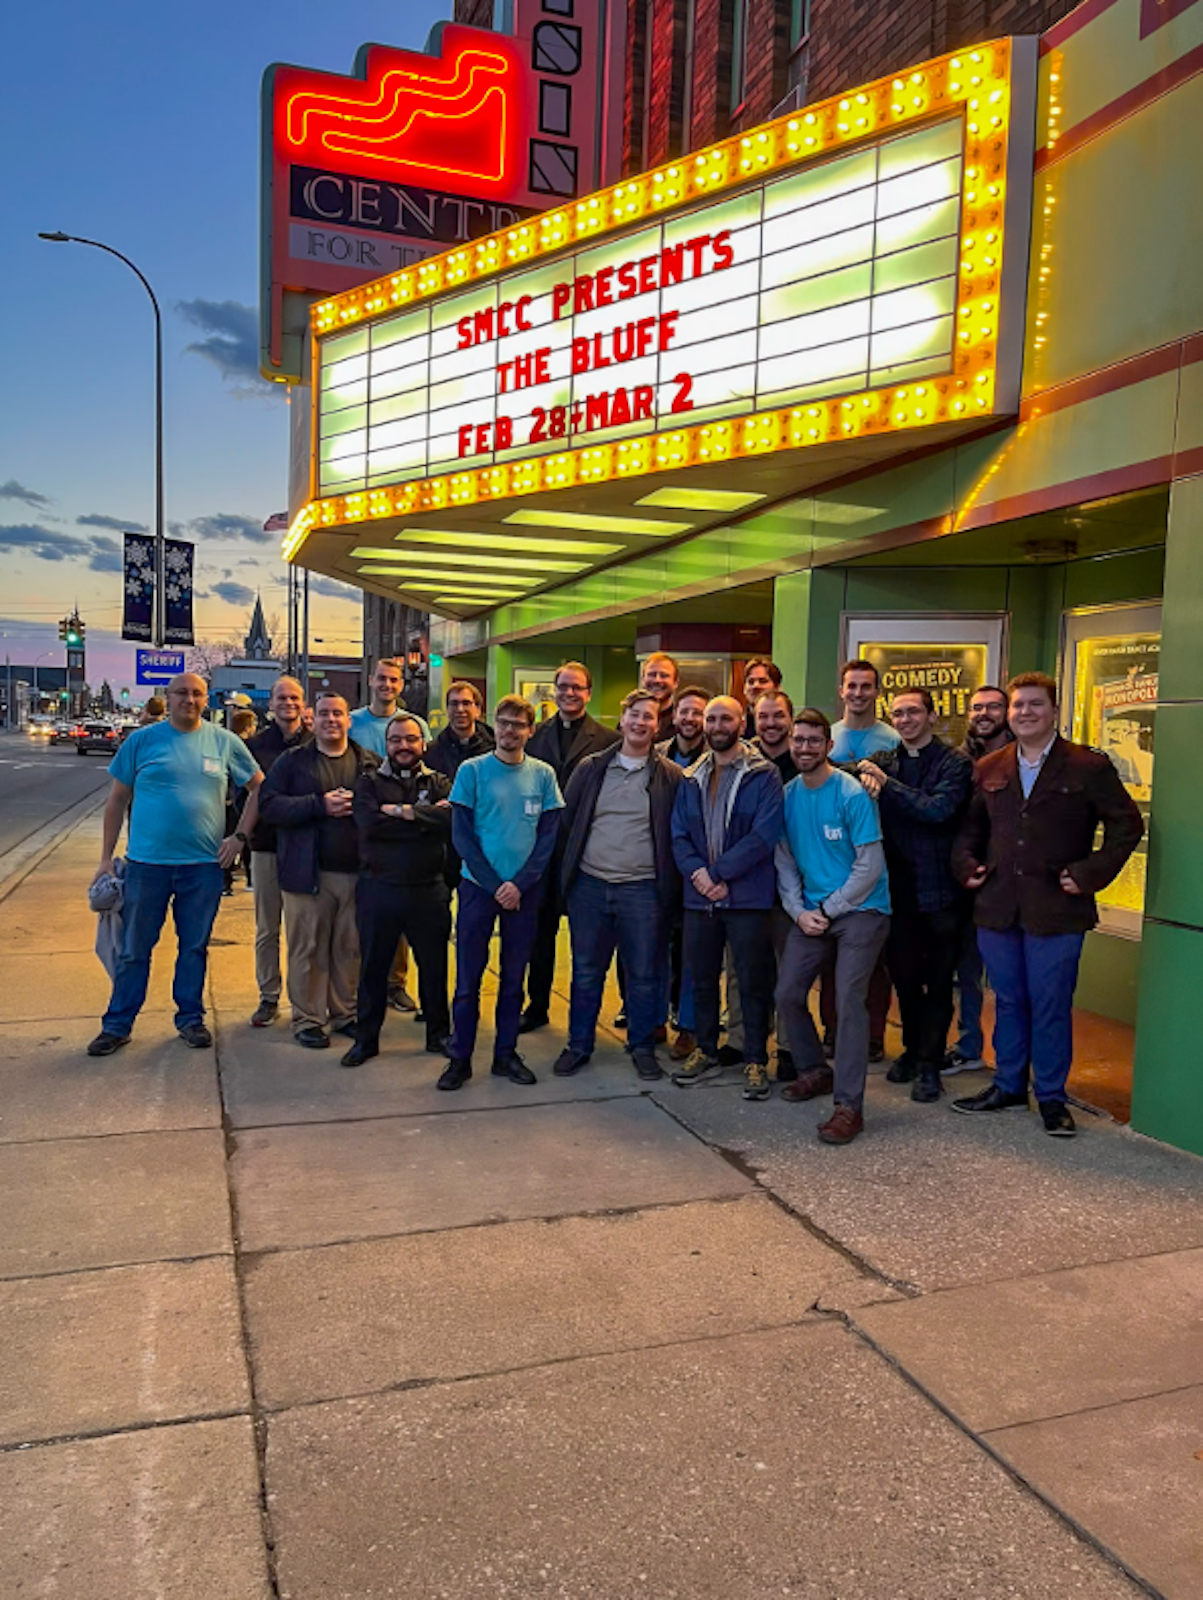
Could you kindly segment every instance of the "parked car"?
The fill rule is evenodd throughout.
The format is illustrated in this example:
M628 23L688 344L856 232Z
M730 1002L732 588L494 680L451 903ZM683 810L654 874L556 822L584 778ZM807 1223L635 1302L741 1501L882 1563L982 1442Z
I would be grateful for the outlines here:
M82 730L76 739L76 747L78 755L85 755L92 751L97 751L110 755L116 751L119 742L117 731L108 721L85 721L82 726Z
M76 742L83 730L81 724L61 721L54 724L50 744L72 744Z

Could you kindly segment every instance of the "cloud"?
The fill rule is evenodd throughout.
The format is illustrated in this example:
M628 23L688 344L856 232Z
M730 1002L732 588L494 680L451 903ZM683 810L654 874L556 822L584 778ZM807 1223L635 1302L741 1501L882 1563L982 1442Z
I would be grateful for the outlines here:
M47 508L52 502L50 498L26 487L13 478L0 485L0 499L21 501L34 508Z
M121 572L123 568L122 548L116 540L105 535L82 536L48 528L41 524L0 525L0 550L28 554L45 561L83 560L96 572Z
M278 399L277 387L263 379L259 371L259 346L258 313L255 307L231 300L218 302L199 298L175 303L177 313L202 331L205 337L190 344L186 348L216 366L222 377L238 395Z
M99 513L91 513L75 517L76 525L108 529L119 532L145 533L149 531L147 525L131 520L124 520Z
M242 607L250 606L255 598L255 591L240 583L229 581L221 581L212 585L210 593L232 605Z
M326 597L356 602L360 601L363 591L355 587L315 573L310 573L310 591Z
M236 514L220 513L194 519L184 527L179 528L179 532L198 539L225 542L239 539L258 544L274 544L276 535L264 532L261 519Z

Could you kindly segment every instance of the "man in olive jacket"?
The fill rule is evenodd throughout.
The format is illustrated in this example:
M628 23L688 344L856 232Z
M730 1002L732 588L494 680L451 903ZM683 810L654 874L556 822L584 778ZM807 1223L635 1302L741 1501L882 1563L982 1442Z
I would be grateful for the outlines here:
M1066 1104L1066 1082L1072 1062L1072 1004L1084 934L1098 922L1095 895L1113 881L1143 836L1143 821L1110 759L1099 751L1064 740L1056 731L1056 684L1047 675L1035 672L1018 675L1008 687L1009 721L1017 742L983 758L975 767L973 797L953 851L954 873L974 893L979 945L996 997L995 1083L976 1096L952 1102L963 1113L1027 1107L1029 1070L1047 1133L1069 1137L1077 1130ZM1101 823L1104 837L1097 851L1093 841Z

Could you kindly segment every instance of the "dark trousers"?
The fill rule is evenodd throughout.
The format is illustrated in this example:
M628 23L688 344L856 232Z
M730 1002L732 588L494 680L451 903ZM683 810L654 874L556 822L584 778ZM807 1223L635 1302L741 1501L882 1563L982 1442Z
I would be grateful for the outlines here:
M449 1034L448 977L448 943L451 925L449 892L445 883L400 887L361 875L356 886L356 914L361 960L357 1004L357 1039L368 1047L377 1049L386 1012L390 979L399 940L407 939L417 961L420 1002L424 1016L427 1044L434 1045Z
M835 1103L859 1110L863 1102L870 1037L867 1001L871 977L889 932L890 918L872 911L853 911L835 918L821 935L806 935L795 923L789 931L779 968L776 995L777 1013L785 1020L790 1046L799 1070L823 1066L823 1055L807 1002L812 982L829 964L832 968L839 1021L833 1066Z
M208 943L221 898L224 874L217 862L183 865L155 865L127 859L122 920L122 942L109 1006L101 1024L104 1031L123 1037L128 1036L146 997L153 950L159 938L170 905L173 911L178 946L173 985L176 1029L204 1022L203 988L206 972Z
M953 1014L953 985L962 943L963 919L954 908L928 913L895 898L887 950L889 968L899 1005L904 1051L917 1068L939 1069L943 1063Z
M767 1047L775 978L769 910L684 910L684 962L691 979L698 1046L707 1056L717 1055L720 1020L719 988L725 947L729 941L743 1007L745 1061L767 1063Z
M655 1031L662 1021L666 964L665 921L655 880L626 883L609 883L579 871L567 898L572 950L569 1044L572 1049L591 1055L606 976L615 950L620 953L625 971L628 1045L633 1052L654 1052Z
M559 857L558 853L545 875L535 923L526 981L527 1007L532 1014L541 1017L548 1015L555 971L558 931L565 908L559 889Z
M495 1014L495 1057L515 1051L522 1008L524 978L535 936L542 884L524 892L517 911L504 911L492 895L466 878L460 880L456 930L456 986L453 1004L453 1032L450 1047L453 1058L471 1060L479 1022L480 989L487 964L494 924L498 925L500 940L500 975Z
M984 966L978 946L977 933L970 910L966 916L956 980L959 1000L959 1036L956 1049L967 1059L980 1059L984 1046L982 1022Z
M1066 1082L1072 1063L1072 1008L1084 933L1038 936L1015 926L1002 931L978 928L978 942L995 996L996 1019L994 1033L995 1085L1006 1094L1026 1093L1029 1069L1038 1102L1065 1102Z
M867 1001L869 1021L870 1046L883 1046L893 985L883 950L870 978ZM821 974L819 1004L820 1018L825 1031L833 1036L838 1034L838 1007L833 959Z

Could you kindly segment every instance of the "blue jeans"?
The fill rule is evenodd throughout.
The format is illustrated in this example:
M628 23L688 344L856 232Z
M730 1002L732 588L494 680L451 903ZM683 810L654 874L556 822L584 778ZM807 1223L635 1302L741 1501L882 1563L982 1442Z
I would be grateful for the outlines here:
M995 996L996 1014L994 1041L996 1087L1008 1094L1026 1094L1030 1067L1037 1102L1064 1102L1072 1057L1072 1006L1084 933L1039 936L1014 926L1001 932L978 927L978 943Z
M981 1059L984 1041L981 1020L983 1003L982 984L984 967L977 940L977 929L971 920L966 927L956 975L958 998L958 1025L959 1035L956 1048L966 1059Z
M655 880L611 884L579 871L567 897L572 955L569 1028L569 1047L591 1055L606 976L616 948L624 965L628 1044L632 1052L653 1052L655 1031L665 1019L667 931Z
M492 895L464 877L458 885L458 908L456 918L456 986L452 1009L453 1033L448 1047L453 1058L471 1060L479 1024L480 988L488 961L490 943L495 922L499 924L500 970L495 1013L495 1059L516 1050L523 1000L525 975L535 938L542 883L522 893L520 908L515 911L503 910Z
M179 946L172 985L177 1030L204 1022L203 988L206 972L208 942L220 902L224 879L222 869L216 862L184 865L159 865L126 860L122 922L122 946L108 1009L102 1021L102 1030L123 1037L128 1036L146 998L153 949L157 943L171 903Z

